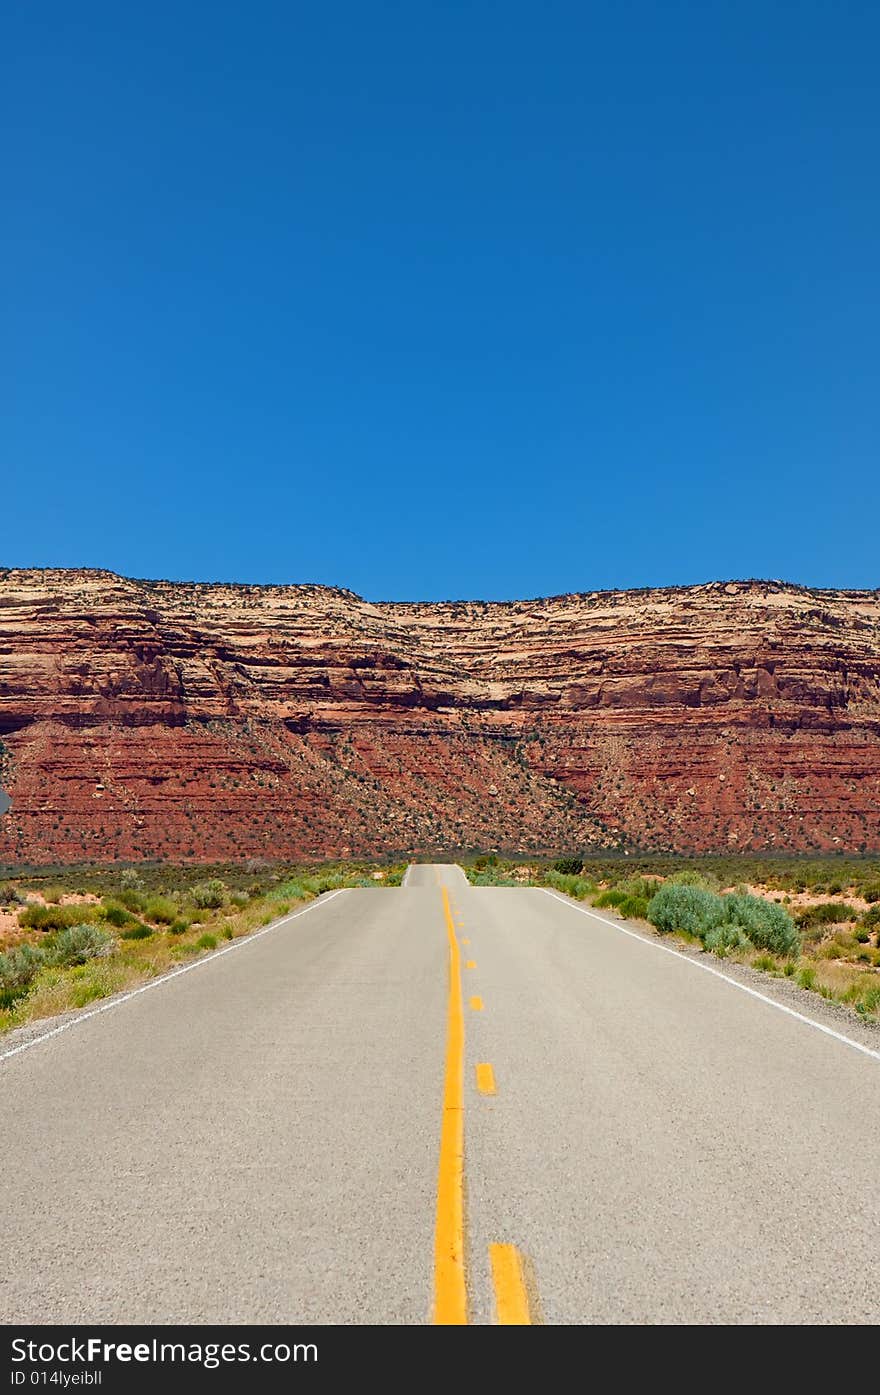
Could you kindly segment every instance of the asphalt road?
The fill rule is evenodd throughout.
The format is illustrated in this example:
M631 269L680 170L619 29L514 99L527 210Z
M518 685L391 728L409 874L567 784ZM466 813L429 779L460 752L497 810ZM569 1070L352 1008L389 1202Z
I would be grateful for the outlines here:
M412 867L404 889L338 892L235 948L1 1061L4 1262L0 1270L0 1319L33 1322L257 1322L422 1323L454 1311L459 1276L469 1321L596 1322L876 1322L880 1316L880 1061L539 889L469 889L459 868ZM464 1158L455 1150L463 1117Z

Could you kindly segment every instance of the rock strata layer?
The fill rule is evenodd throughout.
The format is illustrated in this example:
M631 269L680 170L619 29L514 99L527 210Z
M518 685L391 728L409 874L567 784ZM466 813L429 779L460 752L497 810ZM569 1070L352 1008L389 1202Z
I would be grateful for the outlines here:
M242 586L133 581L100 571L0 571L0 781L14 802L0 822L0 861L41 863L126 859L287 859L486 849L565 852L614 845L673 850L880 849L880 592L816 591L779 583L745 582L638 591L591 593L512 603L374 604L346 591L313 586Z

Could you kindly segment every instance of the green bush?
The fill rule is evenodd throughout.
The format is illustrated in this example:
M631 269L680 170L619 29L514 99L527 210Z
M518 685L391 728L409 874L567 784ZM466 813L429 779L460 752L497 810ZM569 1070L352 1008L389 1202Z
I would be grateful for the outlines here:
M137 921L121 930L120 934L120 938L127 940L142 940L150 937L154 932L151 927L141 922Z
M109 953L113 944L112 938L97 926L92 924L82 924L57 931L51 936L47 945L46 958L48 963L60 967L65 967L84 963L91 959Z
M715 892L719 891L720 883L718 877L712 872L703 872L690 868L675 873L668 879L672 885L691 886L705 890Z
M678 930L702 938L712 929L724 921L724 908L721 898L702 887L689 882L678 883L670 881L661 886L648 904L648 918L662 934Z
M191 895L194 905L200 909L217 909L223 906L226 892L225 884L217 877L206 881L198 883L193 887Z
M94 921L98 914L98 907L86 905L62 906L56 905L46 906L30 903L19 913L18 922L21 927L35 929L43 932L58 931L72 926Z
M177 918L178 908L173 900L163 897L152 897L146 903L143 913L145 919L154 923L169 925Z
M180 935L185 933L189 928L190 922L183 918L177 918L168 926L168 933L175 935Z
M880 882L867 885L863 888L862 893L863 898L870 904L872 904L880 902Z
M213 950L217 947L218 939L216 935L209 933L204 933L195 942L195 948L202 950Z
M231 904L237 909L242 909L249 903L250 897L248 893L243 891L232 893L230 900Z
M0 885L0 906L6 906L23 904L25 899L19 891L9 884Z
M626 893L615 888L611 888L603 891L596 897L593 903L595 907L599 908L618 907L627 897Z
M41 893L46 903L50 905L59 905L65 892L63 887L59 885L49 885L41 888Z
M121 875L121 885L124 889L138 891L143 889L144 884L142 879L135 869L129 868L124 870Z
M874 905L862 916L859 922L860 926L870 929L880 925L880 905Z
M136 917L124 907L112 903L102 907L102 918L108 923L119 929L140 923Z
M727 924L740 927L748 938L757 948L768 950L780 955L793 956L800 952L800 939L796 928L789 914L777 903L747 893L733 893L723 897L724 919Z
M628 895L619 903L618 908L621 915L628 918L646 919L649 902L646 897L638 895Z
M803 909L798 914L796 923L803 928L810 928L823 925L844 923L854 920L858 917L858 913L850 904L839 902L823 902Z
M126 887L123 881L123 889L118 893L117 900L129 911L138 913L142 912L147 902L147 897L140 891L131 887Z
M564 874L577 876L583 871L583 859L575 856L569 856L557 859L552 865L552 870Z
M584 877L571 874L562 873L551 869L546 874L544 879L546 884L570 896L574 899L581 900L592 894L595 889L594 884ZM501 884L515 886L520 884L515 881L498 879L496 875L496 884Z
M43 949L24 944L0 954L0 1007L9 1008L20 998L26 994L33 979L46 962L46 954Z

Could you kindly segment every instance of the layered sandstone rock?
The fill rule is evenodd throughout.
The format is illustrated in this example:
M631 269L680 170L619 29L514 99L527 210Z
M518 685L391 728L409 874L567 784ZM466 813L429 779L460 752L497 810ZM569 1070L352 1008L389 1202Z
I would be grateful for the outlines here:
M496 847L507 850L572 850L615 843L679 849L880 847L880 593L815 591L773 583L750 582L633 592L596 593L516 603L371 604L346 591L311 586L261 587L134 582L100 571L10 571L0 573L0 780L13 796L13 810L0 821L0 861L69 861L120 858L294 858Z

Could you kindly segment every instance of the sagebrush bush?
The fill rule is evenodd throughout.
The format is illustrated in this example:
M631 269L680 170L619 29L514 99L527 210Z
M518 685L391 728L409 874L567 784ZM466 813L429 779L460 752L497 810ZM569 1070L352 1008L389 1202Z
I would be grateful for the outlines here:
M800 948L800 939L793 920L780 904L746 893L731 893L723 898L724 920L728 925L740 927L748 938L757 948L769 950L777 954L788 956L798 955Z
M579 875L583 869L583 859L576 856L568 856L557 859L552 865L552 870L563 874L574 875Z
M867 885L863 888L862 893L863 898L870 904L872 904L880 902L880 882Z
M112 950L113 938L94 924L80 924L56 932L51 936L46 949L46 962L59 967L66 967L87 962L91 959L108 953Z
M180 935L185 933L189 928L190 922L183 918L177 918L168 926L168 932L173 935Z
M707 931L703 942L706 948L722 957L729 951L733 949L746 949L751 947L751 941L739 925L727 923L722 923Z
M46 952L40 947L35 947L24 944L0 954L0 1007L7 1008L12 1006L16 1000L26 994L33 979L46 962Z
M138 872L134 869L129 868L124 870L121 875L121 885L123 889L139 891L143 889L144 884L142 879Z
M216 935L209 933L204 933L196 941L194 946L198 949L203 949L212 950L216 948L218 943L218 939Z
M694 884L670 881L661 886L652 898L648 906L648 918L660 932L666 933L678 930L702 938L724 920L724 910L721 898L703 887Z
M225 883L217 877L194 885L191 894L193 904L200 909L217 909L223 906L226 893Z
M9 884L0 885L0 906L18 905L23 904L25 899L19 891Z

